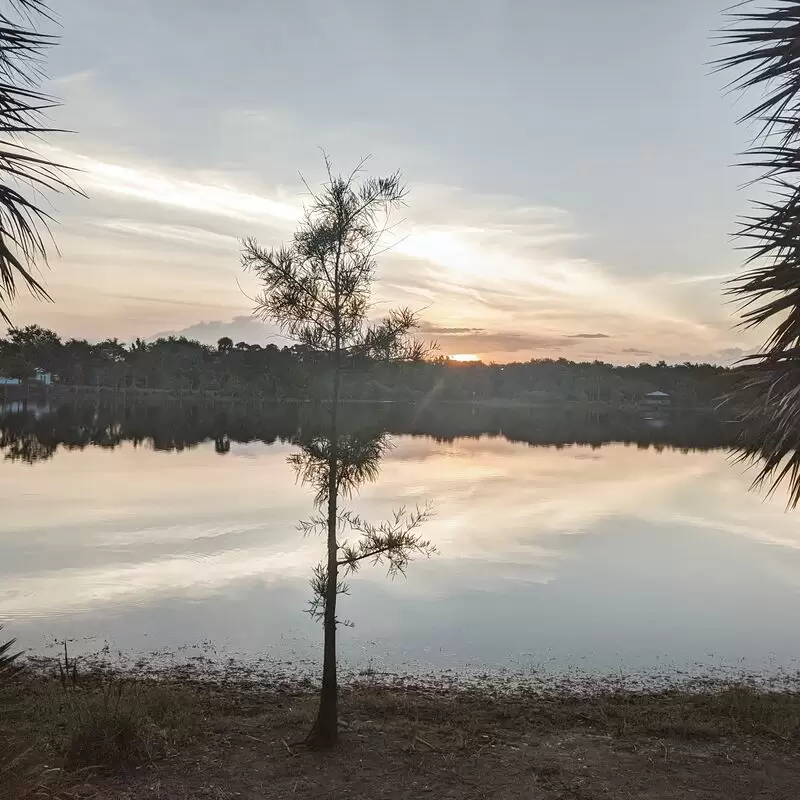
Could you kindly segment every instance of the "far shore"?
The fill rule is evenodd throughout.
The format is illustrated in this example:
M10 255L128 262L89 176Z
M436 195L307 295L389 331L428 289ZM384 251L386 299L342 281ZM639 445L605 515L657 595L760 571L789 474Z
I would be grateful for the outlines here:
M217 390L177 390L155 388L54 384L46 385L22 384L0 386L0 399L6 402L64 400L73 397L101 396L110 399L149 398L167 401L185 401L266 406L273 404L300 405L315 405L313 399L288 397L274 398L255 393L228 393ZM684 405L668 402L659 404L644 400L636 403L622 403L606 400L585 400L561 399L556 397L531 400L500 398L480 398L472 400L451 400L433 396L401 399L364 399L342 398L339 403L346 405L393 405L404 406L434 403L444 405L518 409L524 408L607 410L664 413L674 412L689 413L720 413L717 404ZM727 410L724 416L731 416L731 411Z

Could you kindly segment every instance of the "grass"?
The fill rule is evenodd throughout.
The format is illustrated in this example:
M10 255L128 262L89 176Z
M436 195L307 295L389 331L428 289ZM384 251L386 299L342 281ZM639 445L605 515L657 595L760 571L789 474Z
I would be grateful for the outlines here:
M199 687L187 687L151 680L141 680L99 675L67 680L31 675L23 672L0 688L0 798L36 797L49 786L83 770L126 770L166 758L190 742L203 718L197 711L196 696Z
M690 741L717 741L752 737L780 742L800 742L800 692L764 692L746 684L730 684L698 691L679 690L654 692L604 691L588 696L565 693L540 694L524 690L495 692L485 689L470 691L352 687L345 693L345 705L360 716L381 720L385 724L409 724L433 734L443 746L468 742L485 736L487 730L502 730L507 737L523 731L586 730L616 737L645 737Z
M101 673L79 676L73 666L51 677L24 672L0 687L0 798L70 797L68 786L91 775L133 775L136 768L162 763L201 763L208 757L210 768L219 766L219 754L277 743L277 752L292 755L312 719L317 697L308 685L274 687L185 679L178 680L124 677ZM518 749L517 745L586 736L637 748L653 743L701 749L714 742L779 755L795 752L800 741L800 693L785 691L761 691L744 683L693 691L639 692L600 690L593 695L485 688L464 690L426 686L383 685L368 680L347 685L342 692L343 744L379 741L401 753L445 759L445 764L478 763ZM529 767L540 784L553 780L554 765L546 759ZM387 769L384 752L374 751L359 757L361 765L371 763L375 770Z

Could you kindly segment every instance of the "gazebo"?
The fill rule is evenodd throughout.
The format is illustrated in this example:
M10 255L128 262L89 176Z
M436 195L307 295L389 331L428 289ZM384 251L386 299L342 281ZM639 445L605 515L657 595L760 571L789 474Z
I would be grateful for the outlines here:
M649 405L662 407L670 405L671 401L671 397L669 394L659 390L648 393L644 397L644 402Z

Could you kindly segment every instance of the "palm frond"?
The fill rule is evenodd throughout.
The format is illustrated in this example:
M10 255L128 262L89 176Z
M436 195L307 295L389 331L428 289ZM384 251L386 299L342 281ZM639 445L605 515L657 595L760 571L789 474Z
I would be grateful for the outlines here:
M743 431L739 457L760 463L755 484L769 484L772 492L783 482L789 483L791 507L800 503L800 277L800 0L771 0L766 6L748 1L738 4L730 14L731 24L722 34L722 42L736 51L717 63L718 68L737 72L731 86L759 97L741 121L759 123L756 140L743 156L741 164L761 171L755 183L766 189L767 199L755 203L753 213L742 220L738 235L743 250L747 251L746 270L728 283L727 292L740 300L741 324L746 327L772 326L760 351L748 361L748 375L733 399L742 412Z
M6 679L18 671L18 660L22 654L21 652L11 652L16 642L16 639L12 639L0 644L0 680ZM4 627L0 624L0 631Z
M41 205L42 192L78 191L67 178L67 168L47 158L38 156L23 140L34 139L56 130L47 124L44 114L58 103L39 89L45 73L42 65L46 51L57 42L57 37L39 32L35 26L37 18L51 19L48 6L41 0L11 0L11 11L0 14L0 318L10 321L4 308L16 296L19 283L41 299L49 297L37 274L47 261L50 216Z
M740 406L743 425L737 449L737 460L755 464L757 471L753 484L755 488L766 487L771 495L785 482L789 487L788 506L795 507L800 501L800 347L776 356L756 357L736 394Z

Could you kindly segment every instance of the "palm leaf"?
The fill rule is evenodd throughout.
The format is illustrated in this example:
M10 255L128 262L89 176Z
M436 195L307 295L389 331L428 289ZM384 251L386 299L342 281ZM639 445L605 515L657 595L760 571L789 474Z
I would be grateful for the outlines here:
M766 6L748 1L738 4L730 14L731 25L721 35L723 43L736 52L717 62L718 68L738 73L730 85L745 92L754 92L758 99L741 120L759 123L759 135L741 160L742 165L760 170L760 177L754 182L766 189L767 199L753 204L753 213L742 220L738 233L740 245L747 254L745 271L728 284L728 293L739 300L742 326L772 328L759 352L747 360L747 377L732 398L740 409L743 428L739 457L759 463L755 484L769 484L772 492L783 482L789 483L789 505L800 504L800 0L773 0Z
M17 672L19 668L17 663L22 653L20 652L11 652L16 642L16 639L12 639L0 644L0 680L5 679ZM0 625L0 630L2 630L3 625Z
M36 17L50 19L48 7L42 0L11 0L11 13L0 13L0 133L4 138L0 139L0 317L10 321L4 308L16 296L19 283L44 300L50 298L36 273L47 263L46 240L50 238L48 224L52 220L40 205L41 192L78 191L68 180L66 167L49 159L38 156L22 142L22 137L35 138L55 130L46 123L44 113L58 104L39 89L43 77L42 62L45 52L58 38L36 31Z

